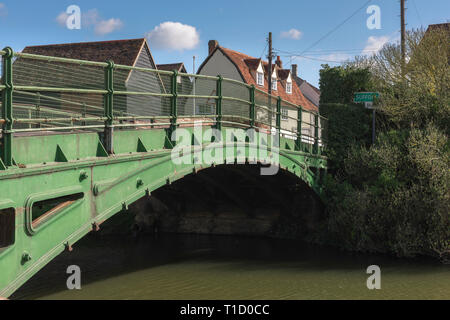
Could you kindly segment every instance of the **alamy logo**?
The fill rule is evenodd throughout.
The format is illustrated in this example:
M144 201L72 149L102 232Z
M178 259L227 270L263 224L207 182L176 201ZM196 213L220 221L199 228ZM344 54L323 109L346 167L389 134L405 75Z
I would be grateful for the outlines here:
M81 10L79 6L75 5L70 5L66 10L67 17L66 20L66 25L68 29L72 30L77 29L77 30L81 29Z
M366 285L369 290L380 290L381 288L381 270L379 266L375 265L372 265L367 268L366 273L371 275L368 277Z
M377 5L372 5L367 8L367 9L366 13L370 15L367 20L366 24L368 29L371 30L377 29L381 29L381 10L379 6Z
M72 265L67 268L66 273L71 275L67 278L66 284L68 289L71 290L75 290L73 289L80 290L81 288L81 270L79 266L75 265Z
M185 164L204 165L208 166L221 163L225 159L226 163L232 163L243 164L247 163L254 164L260 163L268 165L261 167L261 175L276 175L279 170L279 136L276 131L274 134L261 132L251 129L245 130L236 128L220 130L213 128L203 129L203 125L195 123L193 131L183 128L178 128L172 133L171 140L175 142L175 146L172 150L171 155L172 162L177 165ZM196 142L192 146L192 141Z

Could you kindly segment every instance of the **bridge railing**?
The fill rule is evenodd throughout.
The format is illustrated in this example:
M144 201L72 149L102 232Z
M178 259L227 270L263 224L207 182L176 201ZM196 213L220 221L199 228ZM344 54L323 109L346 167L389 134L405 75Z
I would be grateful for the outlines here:
M49 133L56 132L103 131L106 141L113 131L125 128L173 128L192 125L194 122L214 125L219 128L223 126L251 127L268 132L276 133L285 138L295 140L299 150L318 154L322 152L326 144L324 132L326 125L326 119L317 114L247 84L234 80L225 78L158 70L133 66L116 65L112 62L99 62L44 56L22 53L15 53L9 48L0 51L2 57L0 90L1 116L1 167L12 166L12 150L13 136L34 132Z

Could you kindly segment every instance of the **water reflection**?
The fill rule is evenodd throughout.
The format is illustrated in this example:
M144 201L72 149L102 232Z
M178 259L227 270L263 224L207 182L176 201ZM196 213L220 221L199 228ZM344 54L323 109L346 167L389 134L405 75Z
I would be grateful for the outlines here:
M127 236L88 237L77 244L72 253L63 253L14 294L13 299L222 299L450 299L450 268L431 260L399 260L381 256L348 254L332 249L309 246L297 241L227 236L189 235L166 234L158 237L144 236L137 239ZM82 272L82 291L68 291L65 286L67 276L66 267L73 264L80 265ZM382 273L382 291L369 291L366 286L366 268L373 264L380 265Z

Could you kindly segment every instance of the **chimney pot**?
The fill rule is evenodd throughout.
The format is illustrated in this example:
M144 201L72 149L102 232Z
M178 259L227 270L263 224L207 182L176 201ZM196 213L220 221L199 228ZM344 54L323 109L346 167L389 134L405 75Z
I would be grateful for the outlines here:
M281 69L282 69L282 62L279 55L278 57L277 55L276 65Z
M292 71L291 71L293 75L293 76L297 77L297 70L298 72L297 68L298 68L297 64L292 64L292 68L291 66Z
M219 46L219 44L217 40L211 40L208 42L209 52L209 56L215 49L215 48Z

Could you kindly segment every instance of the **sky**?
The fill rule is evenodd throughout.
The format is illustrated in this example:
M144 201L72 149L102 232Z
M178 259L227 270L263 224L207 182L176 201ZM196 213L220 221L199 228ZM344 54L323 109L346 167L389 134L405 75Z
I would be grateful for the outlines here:
M297 64L299 76L317 86L319 81L319 71L322 64L337 65L356 55L376 53L384 43L398 41L400 26L400 0L318 0L310 1L300 0L268 1L232 0L224 1L210 0L132 1L58 0L50 1L0 0L0 47L10 46L16 51L21 51L26 45L31 45L124 39L147 37L154 58L157 64L184 62L188 72L193 72L193 55L198 67L208 55L208 40L215 39L222 46L256 57L267 58L267 38L270 31L273 35L274 52L282 57L283 67L288 68L293 63ZM450 22L450 0L407 0L407 29L425 27L430 24ZM70 6L77 6L80 10L80 29L68 29L67 22L72 27L76 21Z

